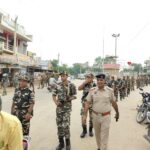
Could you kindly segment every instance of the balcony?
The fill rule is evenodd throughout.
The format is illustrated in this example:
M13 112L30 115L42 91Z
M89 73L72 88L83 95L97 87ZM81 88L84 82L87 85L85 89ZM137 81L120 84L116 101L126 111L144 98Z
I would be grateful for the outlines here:
M12 45L8 44L5 42L0 42L0 51L3 52L11 54L14 54L13 47Z
M32 42L32 35L27 34L24 27L22 25L16 24L14 20L10 18L9 14L8 16L6 16L2 14L0 14L0 27L5 30L13 34L16 32L17 36L18 37L26 41L31 42Z

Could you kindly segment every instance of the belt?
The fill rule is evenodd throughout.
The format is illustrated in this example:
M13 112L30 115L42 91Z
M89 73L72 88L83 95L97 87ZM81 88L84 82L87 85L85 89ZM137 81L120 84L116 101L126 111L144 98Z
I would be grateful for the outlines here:
M110 115L110 111L102 113L97 112L93 110L92 111L93 113L97 115L100 114L103 116Z

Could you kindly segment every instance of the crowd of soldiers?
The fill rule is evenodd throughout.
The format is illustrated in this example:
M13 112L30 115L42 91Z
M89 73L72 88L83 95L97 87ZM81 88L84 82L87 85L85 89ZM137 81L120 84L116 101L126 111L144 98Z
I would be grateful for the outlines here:
M129 96L130 92L135 90L135 86L137 89L141 87L148 86L150 83L150 76L146 75L140 75L139 77L138 75L136 79L134 76L129 77L131 76L126 76L114 78L116 77L112 76L107 77L106 83L109 87L113 88L115 97L116 97L117 102L119 100L117 99L123 100L124 98Z
M58 129L58 134L59 144L56 148L56 150L60 150L64 148L64 137L66 140L66 150L71 150L70 139L70 122L71 106L71 101L76 98L76 86L69 81L68 80L68 73L64 72L59 74L49 73L38 73L36 77L32 74L28 74L28 77L24 76L20 77L18 73L14 77L14 86L16 89L14 94L12 107L11 112L12 114L17 116L22 123L23 131L23 135L29 135L30 121L33 115L34 97L35 92L34 90L35 78L38 84L38 89L46 87L50 84L50 79L54 77L57 81L57 86L53 89L52 96L53 94L53 99L57 107L56 110L56 121ZM108 94L110 92L114 92L114 96L117 98L112 97L112 101L114 104L113 100L122 100L129 96L131 91L135 91L135 87L138 88L150 85L150 76L146 75L137 76L136 80L133 76L127 76L119 77L115 78L114 76L107 76L106 79L104 74L100 74L97 78L97 82L101 83L104 82L108 87L105 92ZM85 112L87 96L89 93L90 89L97 89L94 87L98 86L94 81L94 76L91 72L85 76L85 80L78 88L79 91L82 90L83 94L81 99L82 103L81 110L81 122L83 130L80 136L83 139L87 133L87 122L86 124L87 116L87 112ZM89 136L93 137L93 131L92 112L98 113L92 109L92 105L90 105L89 109ZM4 79L8 77L5 73L1 80L3 85ZM109 115L111 111L104 111L103 115ZM59 76L62 79L59 83ZM29 82L30 87L27 86ZM116 113L118 110L116 106ZM98 143L98 150L100 149ZM28 105L23 104L25 103L27 104ZM28 101L29 103L26 103ZM5 89L6 91L6 86ZM98 92L94 93L95 94ZM119 115L118 118L119 120ZM103 140L106 141L108 140Z

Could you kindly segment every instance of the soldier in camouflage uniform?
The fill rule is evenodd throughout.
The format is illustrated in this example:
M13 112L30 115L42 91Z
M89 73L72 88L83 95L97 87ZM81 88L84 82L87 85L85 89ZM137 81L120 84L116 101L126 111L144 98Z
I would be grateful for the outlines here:
M115 79L114 76L111 76L111 79L108 86L113 89L115 97L116 97L116 101L118 101L118 83Z
M96 83L94 81L93 83L94 75L91 73L90 73L85 76L85 80L78 88L79 92L81 90L83 90L83 94L81 100L82 105L81 112L81 116L82 126L83 130L80 136L82 138L84 138L87 133L87 129L86 120L85 121L84 123L83 120L84 115L86 115L86 119L87 119L87 114L84 114L85 105L86 99L87 94L88 96L89 91L92 87L96 87ZM93 132L92 131L93 127L92 118L92 107L89 107L88 111L89 109L89 135L92 136L93 136Z
M131 84L130 82L131 87L131 91L134 91L135 80L133 75L131 78Z
M32 87L32 90L35 94L35 92L34 88L35 90L34 85L34 73L30 73L29 76L29 84L30 90Z
M122 83L122 94L123 100L127 95L127 81L125 77L126 76L123 76Z
M13 77L13 85L15 89L18 88L19 84L19 79L18 81L19 77L19 74L17 73L15 73Z
M140 88L140 78L141 77L137 76L136 81L136 85L137 89Z
M126 82L127 88L126 86L127 90L127 96L129 96L130 92L131 88L130 90L131 86L131 84L130 86L131 82L130 78L131 77L127 76Z
M117 85L119 93L120 99L121 101L123 98L123 91L122 90L123 82L120 77L118 77L117 82L118 84Z
M33 114L34 98L34 93L29 89L28 84L29 80L28 76L24 75L20 77L19 78L19 88L16 88L15 91L14 95L13 100L11 111L12 114L18 117L18 118L21 122L23 130L23 135L29 135L30 123L30 119L32 118Z
M57 107L56 108L56 120L58 131L59 144L56 148L56 150L62 150L64 147L64 136L66 140L66 150L70 150L71 149L70 138L70 121L71 107L71 101L74 99L76 99L76 88L74 84L67 80L68 76L67 72L64 71L60 73L61 78L61 82L57 84L57 85L53 90L52 94L54 103L55 103Z

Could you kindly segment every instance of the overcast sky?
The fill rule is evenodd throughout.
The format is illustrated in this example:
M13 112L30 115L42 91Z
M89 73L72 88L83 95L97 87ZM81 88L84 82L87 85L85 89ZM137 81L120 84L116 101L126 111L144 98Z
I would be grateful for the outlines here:
M104 55L115 55L115 40L112 36L113 33L117 34L120 33L120 37L118 39L117 48L117 52L118 60L124 64L127 64L127 61L138 63L143 63L144 60L150 58L150 15L149 0L0 0L0 8L7 12L13 17L18 16L18 23L23 25L28 33L33 35L33 42L28 46L28 50L30 50L37 53L37 56L41 56L43 60L44 59L58 59L58 52L60 55L60 63L64 63L70 65L76 62L83 63L88 61L92 64L95 58L103 55L103 36L104 38Z

